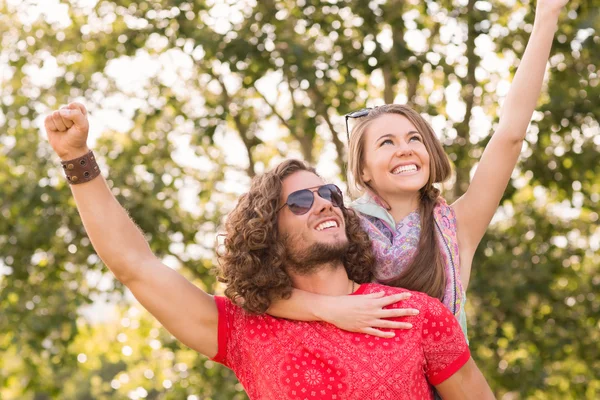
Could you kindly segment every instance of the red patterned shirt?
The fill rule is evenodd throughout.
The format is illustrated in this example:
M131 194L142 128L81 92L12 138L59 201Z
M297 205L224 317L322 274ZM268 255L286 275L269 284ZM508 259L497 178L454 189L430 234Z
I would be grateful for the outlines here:
M419 292L414 292L410 298L389 306L393 308L415 308L421 311L417 316L397 318L414 324L410 330L396 330L394 338L380 338L368 335L344 331L324 322L303 322L247 313L224 297L216 296L215 300L219 311L218 352L214 360L227 366L234 371L251 399L341 400L346 399L434 399L431 385L440 384L460 369L470 359L470 352L460 327L454 316L437 300ZM377 284L363 284L354 294L366 294L381 291L391 294L405 292L405 289L389 287Z

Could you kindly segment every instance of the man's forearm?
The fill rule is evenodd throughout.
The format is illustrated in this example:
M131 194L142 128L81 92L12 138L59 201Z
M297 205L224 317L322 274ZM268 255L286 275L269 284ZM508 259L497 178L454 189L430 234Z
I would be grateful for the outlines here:
M120 281L124 282L136 276L137 270L143 265L142 261L151 258L153 254L140 230L130 218L125 210L118 202L110 190L104 178L100 176L87 183L71 186L78 210L85 228L95 250L103 261Z

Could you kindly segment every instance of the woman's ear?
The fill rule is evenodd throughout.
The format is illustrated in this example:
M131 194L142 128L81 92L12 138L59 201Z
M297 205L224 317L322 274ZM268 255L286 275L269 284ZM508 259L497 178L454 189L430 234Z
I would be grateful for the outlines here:
M372 176L368 170L369 169L363 168L361 175L363 182L368 183L372 180Z

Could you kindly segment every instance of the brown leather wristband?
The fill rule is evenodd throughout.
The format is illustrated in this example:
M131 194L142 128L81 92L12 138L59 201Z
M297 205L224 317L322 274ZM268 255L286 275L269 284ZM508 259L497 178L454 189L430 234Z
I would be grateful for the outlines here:
M78 184L90 181L100 175L100 170L96 162L93 152L91 150L86 154L78 158L61 162L63 168L66 175L67 179L70 184Z

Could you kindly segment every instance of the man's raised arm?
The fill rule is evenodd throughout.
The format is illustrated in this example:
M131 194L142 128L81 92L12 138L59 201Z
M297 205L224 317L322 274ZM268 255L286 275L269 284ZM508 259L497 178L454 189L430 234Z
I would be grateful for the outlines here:
M152 252L141 232L112 194L103 177L99 176L84 183L72 182L71 187L79 213L92 244L99 256L119 281L126 285L145 308L161 322L169 332L186 345L210 357L216 356L218 348L218 312L213 297L201 290L175 271L163 264ZM49 141L54 150L63 161L72 160L88 154L87 139L89 127L86 108L80 103L72 103L45 117L45 125Z

